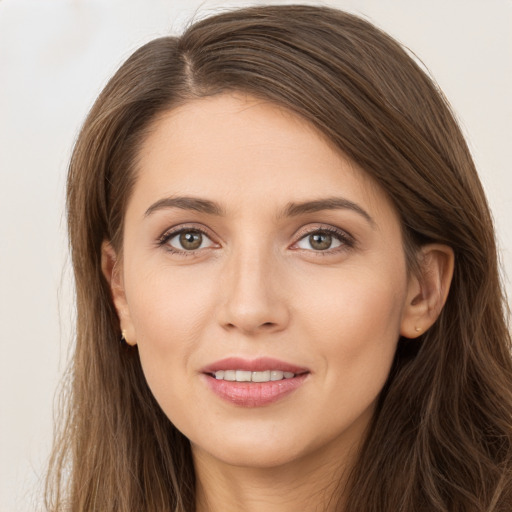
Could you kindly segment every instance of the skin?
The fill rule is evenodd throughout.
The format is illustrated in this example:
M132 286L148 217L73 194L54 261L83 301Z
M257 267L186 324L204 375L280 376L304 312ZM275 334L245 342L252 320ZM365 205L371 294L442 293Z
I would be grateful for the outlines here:
M419 277L407 271L399 219L393 206L379 186L303 120L272 104L239 94L223 95L192 101L158 118L143 145L138 159L138 177L126 211L122 262L106 241L103 251L103 265L128 344L137 345L147 382L168 418L190 439L198 481L198 510L247 511L330 510L329 498L352 464L390 369L399 336L416 337L434 322L446 298L454 259L450 249L434 245L423 248L419 257L425 270ZM202 367L231 355L251 359L266 355L309 369L303 384L291 394L265 407L241 407L217 397L205 383ZM290 214L285 209L291 204L335 197L347 202L338 208ZM162 204L162 199L190 196L215 203L222 214L189 209L183 200L179 207ZM184 249L177 234L163 242L162 236L173 230L204 230L202 245L196 250ZM336 230L329 249L319 249L309 235L323 229Z

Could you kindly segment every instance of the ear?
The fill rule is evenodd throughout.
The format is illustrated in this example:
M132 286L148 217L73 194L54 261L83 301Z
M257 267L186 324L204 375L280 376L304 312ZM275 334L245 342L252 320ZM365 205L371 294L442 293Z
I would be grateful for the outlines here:
M452 248L446 245L438 244L428 244L421 248L418 255L418 273L411 273L409 280L407 298L402 315L400 334L407 338L417 338L432 326L437 319L446 301L452 279L454 266L454 254Z
M128 304L126 298L122 274L122 264L109 241L103 241L101 249L101 265L102 271L110 287L112 297L120 322L120 327L126 343L133 346L137 344L134 330L130 315Z

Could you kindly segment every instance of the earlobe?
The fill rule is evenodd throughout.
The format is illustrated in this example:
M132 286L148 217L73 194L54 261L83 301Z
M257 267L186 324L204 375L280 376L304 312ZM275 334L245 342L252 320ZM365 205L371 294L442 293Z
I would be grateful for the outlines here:
M123 282L121 263L115 251L110 242L104 241L101 248L101 268L106 280L109 285L113 302L117 312L120 322L120 329L123 334L123 338L125 342L131 345L135 345L135 335L131 320Z
M447 299L454 268L454 253L451 247L441 244L428 244L421 248L418 255L418 272L409 279L407 296L402 317L400 334L407 338L417 338L432 326L437 319Z

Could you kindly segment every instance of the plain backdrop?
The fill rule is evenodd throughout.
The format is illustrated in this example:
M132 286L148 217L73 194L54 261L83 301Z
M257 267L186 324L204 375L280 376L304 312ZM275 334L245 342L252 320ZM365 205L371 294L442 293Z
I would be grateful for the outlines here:
M27 512L41 509L41 487L52 438L52 401L65 367L73 330L72 283L66 244L64 198L66 167L77 132L91 104L112 73L133 50L154 37L178 32L192 16L199 17L230 7L259 3L293 3L289 2L209 2L165 0L0 0L0 431L0 512ZM336 6L362 15L393 35L421 58L449 99L459 119L475 159L495 217L504 269L512 276L512 175L510 171L512 132L512 0L339 0L312 3Z

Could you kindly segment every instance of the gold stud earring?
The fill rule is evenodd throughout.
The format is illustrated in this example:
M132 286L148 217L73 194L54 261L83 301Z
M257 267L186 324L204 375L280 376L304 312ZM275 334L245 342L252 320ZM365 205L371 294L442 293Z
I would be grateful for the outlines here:
M126 339L126 331L123 329L121 333L121 340L119 341L123 342L127 342Z
M416 326L415 328L415 332L420 332L421 330L421 328Z

